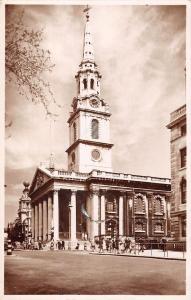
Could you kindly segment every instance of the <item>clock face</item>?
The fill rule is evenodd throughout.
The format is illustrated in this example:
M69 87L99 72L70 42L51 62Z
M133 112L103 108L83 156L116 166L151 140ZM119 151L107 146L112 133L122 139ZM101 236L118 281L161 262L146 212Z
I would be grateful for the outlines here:
M92 160L97 161L99 161L101 158L101 154L99 150L98 149L94 149L94 151L93 149L91 153L92 159Z
M99 100L95 99L91 99L90 101L90 105L94 108L100 107L99 106Z

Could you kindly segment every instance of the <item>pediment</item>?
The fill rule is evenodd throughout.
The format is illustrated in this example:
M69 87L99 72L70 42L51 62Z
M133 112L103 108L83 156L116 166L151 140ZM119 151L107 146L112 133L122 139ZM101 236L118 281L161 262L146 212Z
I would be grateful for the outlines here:
M37 169L34 176L31 186L29 193L30 194L41 187L42 186L51 178L51 176L45 173L43 170Z

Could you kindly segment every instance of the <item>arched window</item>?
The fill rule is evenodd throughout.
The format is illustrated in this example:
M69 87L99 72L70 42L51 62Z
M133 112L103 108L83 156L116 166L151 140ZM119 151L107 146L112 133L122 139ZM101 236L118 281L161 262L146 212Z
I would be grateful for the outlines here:
M183 177L180 184L181 194L181 201L182 205L184 203L186 203L186 179Z
M94 79L91 79L90 81L90 85L91 89L94 89Z
M157 213L161 214L162 212L162 199L160 197L156 197L155 200L155 213Z
M84 90L85 89L87 89L87 79L83 79Z
M76 123L73 123L73 137L74 141L76 141L77 135Z
M144 211L144 206L143 197L140 195L139 194L136 198L135 205L135 209L137 213L143 213Z
M93 119L92 122L91 126L92 136L93 139L98 139L99 137L99 123L97 119Z

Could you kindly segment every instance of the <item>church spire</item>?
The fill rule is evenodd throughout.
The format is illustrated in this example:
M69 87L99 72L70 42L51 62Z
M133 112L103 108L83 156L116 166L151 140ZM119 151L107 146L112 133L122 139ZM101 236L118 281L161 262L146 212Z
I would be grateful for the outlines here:
M87 5L87 6L84 10L85 13L86 11L86 21L84 35L83 55L83 61L94 61L94 50L92 40L92 36L91 32L90 23L89 10L92 8Z

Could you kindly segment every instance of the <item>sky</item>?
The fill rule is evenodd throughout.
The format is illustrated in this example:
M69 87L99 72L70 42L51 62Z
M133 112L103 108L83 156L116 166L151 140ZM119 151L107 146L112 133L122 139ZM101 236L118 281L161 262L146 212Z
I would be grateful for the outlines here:
M185 11L185 6L119 5L93 5L90 14L90 19L94 43L95 59L102 77L101 84L101 96L109 105L111 109L111 140L114 144L112 151L113 171L140 175L170 178L170 133L166 126L170 120L170 113L185 103ZM59 108L51 106L51 110L59 114L55 123L53 145L51 147L50 130L50 122L42 105L33 104L20 95L14 82L7 82L5 103L7 120L12 120L12 126L6 131L5 153L5 222L14 221L17 215L18 202L23 190L23 181L32 181L36 169L41 162L48 161L51 149L54 153L56 168L67 169L67 155L65 151L69 145L69 134L67 121L71 107L72 99L77 95L77 89L74 77L82 58L83 36L85 21L85 17L83 13L84 6L74 5L17 5L8 7L12 21L18 11L24 9L24 22L26 26L35 30L44 29L43 49L50 49L52 61L55 65L53 72L44 76L50 83L57 103L63 107Z

